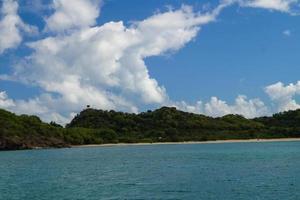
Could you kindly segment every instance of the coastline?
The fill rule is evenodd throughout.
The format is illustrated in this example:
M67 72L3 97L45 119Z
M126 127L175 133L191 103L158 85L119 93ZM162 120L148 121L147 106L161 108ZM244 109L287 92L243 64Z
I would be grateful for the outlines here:
M287 142L300 141L300 138L277 138L275 139L242 139L222 140L202 141L196 141L176 142L164 142L144 143L116 143L102 144L98 144L78 145L72 145L71 148L77 148L96 147L105 147L124 146L139 146L158 145L168 145L187 144L213 144L232 143L253 143L272 142Z

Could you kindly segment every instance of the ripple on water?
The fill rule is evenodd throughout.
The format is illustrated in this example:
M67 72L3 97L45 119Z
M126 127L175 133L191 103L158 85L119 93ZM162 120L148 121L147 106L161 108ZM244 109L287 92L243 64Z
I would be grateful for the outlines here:
M0 200L7 200L24 199L39 200L61 199L68 200L78 199L82 200L105 199L218 199L227 200L236 199L251 200L255 199L290 200L300 199L300 142L272 142L268 143L197 144L175 145L156 145L123 147L95 148L53 149L49 150L0 152Z

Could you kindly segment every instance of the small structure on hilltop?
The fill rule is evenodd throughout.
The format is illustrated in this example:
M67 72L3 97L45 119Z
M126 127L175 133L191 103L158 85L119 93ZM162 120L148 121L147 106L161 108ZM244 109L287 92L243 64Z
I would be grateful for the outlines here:
M87 105L86 108L88 109L92 106L89 105Z

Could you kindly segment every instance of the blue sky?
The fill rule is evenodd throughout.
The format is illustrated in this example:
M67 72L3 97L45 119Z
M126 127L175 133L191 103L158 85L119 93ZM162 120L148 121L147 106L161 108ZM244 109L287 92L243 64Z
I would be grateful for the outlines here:
M300 32L299 17L296 13L300 3L286 0L231 0L227 1L169 0L162 1L156 0L141 1L137 0L124 1L120 0L79 0L73 1L57 0L56 4L50 0L44 1L23 1L3 0L2 7L0 29L11 25L21 40L7 46L4 41L9 41L12 34L0 30L0 80L0 107L18 113L37 114L47 121L53 120L63 123L87 104L91 104L95 108L120 110L134 112L157 108L164 105L177 107L183 110L215 116L219 116L231 113L254 117L292 109L300 108L297 102L300 93L299 72ZM72 37L102 27L111 22L115 24L107 29L115 31L115 27L133 30L140 33L139 37L134 34L126 36L126 30L116 34L115 38L110 38L108 34L100 33L89 41L97 51L90 59L90 50L79 52L81 48L89 48L82 42L78 42ZM53 48L48 43L44 47L41 42L50 38L55 38L53 45L65 45L58 55L53 53L46 62L48 48ZM106 49L96 47L104 41L113 41L107 45L115 51L106 56ZM180 25L167 27L158 23L177 23L177 17L185 17ZM9 21L9 25L3 26L6 16L18 16L18 21ZM11 7L9 14L5 13L3 8L6 3ZM211 17L204 22L197 21L206 14ZM120 33L130 41L124 48L123 36L119 38ZM155 25L143 22L156 17ZM107 58L113 54L115 67L109 65L112 61ZM224 5L216 15L212 14L220 5ZM73 11L78 18L62 19L72 16ZM165 13L173 13L174 17L164 16ZM176 43L176 36L179 40L185 37L183 42ZM54 62L56 66L55 72L51 67ZM122 27L115 22L123 22ZM29 43L37 43L33 48ZM55 18L58 12L60 19ZM158 29L152 32L147 29ZM78 11L77 5L83 10ZM89 63L88 59L96 62ZM81 16L77 12L86 14ZM187 36L180 36L186 32ZM156 44L158 38L161 43ZM158 36L154 36L157 30Z

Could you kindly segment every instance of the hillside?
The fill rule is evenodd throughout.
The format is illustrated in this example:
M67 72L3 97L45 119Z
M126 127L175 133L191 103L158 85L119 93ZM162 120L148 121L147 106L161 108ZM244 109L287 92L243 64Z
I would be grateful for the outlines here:
M18 115L0 109L0 150L19 149L29 149L37 147L66 147L71 145L112 143L159 142L198 141L236 139L274 138L300 137L300 110L292 111L276 114L271 117L264 117L252 119L247 119L239 115L227 115L223 117L216 118L180 111L175 108L165 107L156 110L144 112L137 114L89 109L84 110L80 113L64 128L54 123L47 124L43 122L36 116Z
M62 135L62 128L57 127L49 124L43 123L38 117L34 116L21 115L19 116L4 110L0 109L0 149L4 150L15 149L25 149L39 147L57 147L66 146L65 142Z
M210 140L233 139L266 138L296 137L300 136L300 118L295 117L300 111L291 111L274 115L273 117L256 118L251 120L239 115L227 115L223 117L216 118L208 117L207 116L180 111L175 108L163 107L154 111L150 111L137 114L130 114L121 112L86 109L76 116L67 127L81 127L102 130L100 129L112 130L115 134L117 140L124 142L134 142L143 140L155 142L164 141L201 141ZM293 124L292 128L286 123Z

